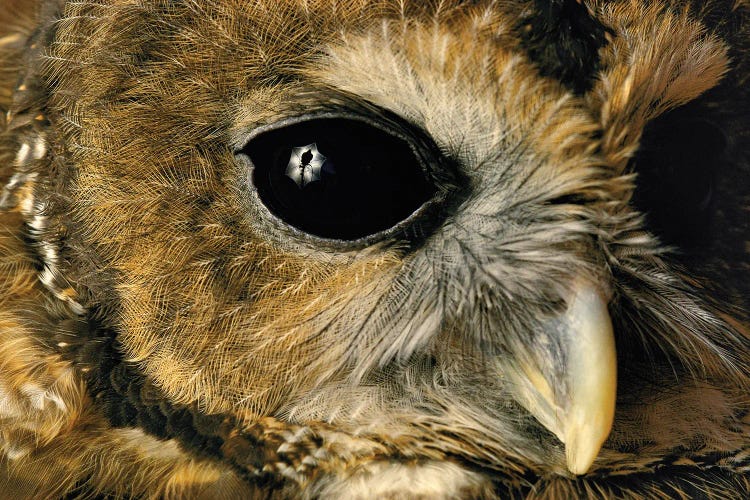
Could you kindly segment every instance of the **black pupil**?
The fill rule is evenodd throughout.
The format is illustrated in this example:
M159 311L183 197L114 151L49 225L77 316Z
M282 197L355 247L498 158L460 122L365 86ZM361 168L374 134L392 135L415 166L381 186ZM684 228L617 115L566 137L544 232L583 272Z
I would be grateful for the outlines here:
M435 189L427 180L420 161L405 140L361 121L341 118L327 118L302 122L266 132L251 140L242 151L251 158L254 168L252 179L261 200L272 212L287 223L310 234L331 239L354 240L391 228L406 219L434 195Z

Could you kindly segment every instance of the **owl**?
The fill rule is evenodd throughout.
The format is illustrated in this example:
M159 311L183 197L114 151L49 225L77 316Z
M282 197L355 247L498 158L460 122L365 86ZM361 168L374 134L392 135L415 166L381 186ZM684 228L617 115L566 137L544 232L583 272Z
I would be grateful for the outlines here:
M750 486L750 2L734 0L0 0L0 467L0 497L17 499L108 498L472 499L749 498Z

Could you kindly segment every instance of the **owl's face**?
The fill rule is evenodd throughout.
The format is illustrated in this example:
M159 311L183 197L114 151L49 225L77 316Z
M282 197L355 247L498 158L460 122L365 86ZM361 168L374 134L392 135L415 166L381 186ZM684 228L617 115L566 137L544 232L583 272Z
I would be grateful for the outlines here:
M728 323L731 306L698 296L711 272L692 274L649 222L649 209L661 210L637 182L636 161L648 126L718 85L730 66L726 43L683 10L643 7L637 16L620 4L578 6L593 34L578 48L584 55L559 54L559 69L533 50L540 20L518 6L484 2L355 1L230 1L68 3L56 25L38 74L48 90L46 137L51 165L37 184L30 219L37 217L39 238L51 256L41 281L79 313L86 312L116 333L119 352L172 403L249 422L269 416L297 424L323 422L348 435L376 434L408 458L441 457L517 479L527 473L587 473L614 425L614 433L600 456L600 469L631 460L625 450L656 432L632 415L637 404L660 392L652 384L676 385L673 376L748 381L735 359L746 353L738 322ZM571 77L566 58L588 61Z

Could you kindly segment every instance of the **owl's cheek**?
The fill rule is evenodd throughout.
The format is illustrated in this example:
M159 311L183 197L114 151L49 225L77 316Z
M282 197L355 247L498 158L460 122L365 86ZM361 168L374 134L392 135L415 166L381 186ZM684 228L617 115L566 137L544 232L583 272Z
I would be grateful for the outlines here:
M130 359L142 360L142 369L171 400L198 401L214 411L272 413L277 406L339 376L344 370L365 322L371 317L380 297L402 264L397 255L384 251L357 256L352 263L310 263L300 258L259 253L235 256L232 264L221 272L214 268L184 274L183 280L176 279L174 272L166 273L159 259L134 260L123 265L129 285L120 288L122 311L120 342ZM284 353L287 362L279 364L279 353Z

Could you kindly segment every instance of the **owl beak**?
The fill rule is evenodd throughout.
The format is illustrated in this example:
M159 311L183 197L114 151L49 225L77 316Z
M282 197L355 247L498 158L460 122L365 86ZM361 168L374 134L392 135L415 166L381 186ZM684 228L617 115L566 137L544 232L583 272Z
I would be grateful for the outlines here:
M578 287L567 311L551 325L558 351L550 356L535 356L535 361L526 363L519 368L510 370L511 378L515 384L517 399L538 421L557 436L565 445L567 468L574 474L584 474L589 470L601 447L610 432L613 423L616 395L616 354L613 330L606 302L596 288L587 284Z

